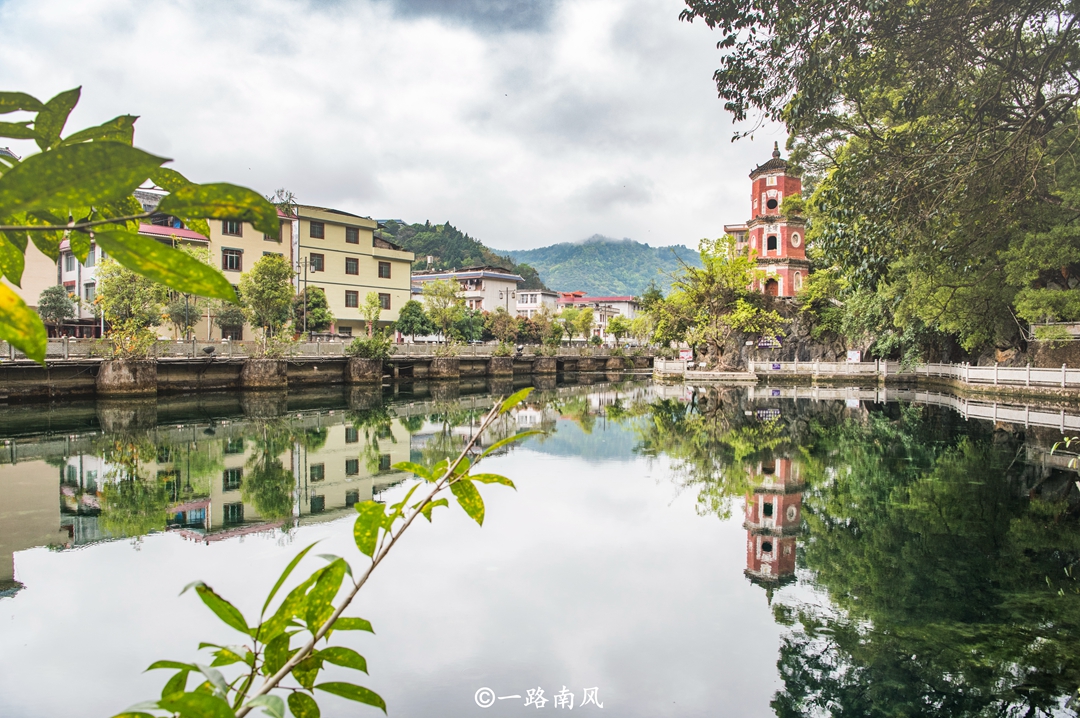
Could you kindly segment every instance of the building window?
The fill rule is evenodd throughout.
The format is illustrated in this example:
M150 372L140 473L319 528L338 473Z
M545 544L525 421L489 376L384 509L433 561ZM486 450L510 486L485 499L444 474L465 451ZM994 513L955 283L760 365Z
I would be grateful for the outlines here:
M223 473L222 486L222 491L225 492L237 490L241 487L243 471L243 468L233 468L225 469Z
M767 251L776 251L777 247L777 239L776 235L769 235L767 238Z
M264 240L267 241L281 242L283 223L279 222L278 231L276 234L264 234Z
M243 341L243 327L237 326L239 327L222 327L222 339L226 339L232 341Z
M242 250L234 249L222 249L222 269L225 271L242 271Z
M391 278L391 264L388 262L379 261L378 266L378 274L379 278L387 279Z
M325 509L325 496L312 496L310 500L311 514L322 513Z
M350 426L345 428L345 443L358 443L358 429L354 426Z
M313 464L309 466L309 477L311 481L321 481L325 479L325 463L320 463L318 464Z
M88 283L84 285L84 299L88 302L93 302L95 298L96 294L96 283Z
M382 310L389 310L391 306L390 302L391 298L389 293L379 293L379 298L380 306Z
M283 256L283 254L278 252L265 251L261 254L264 256Z
M351 337L353 331L352 327L345 326L347 327L338 327L337 330L338 334L344 337Z
M351 508L360 501L359 496L359 490L354 490L352 491L347 491L345 495L345 504L347 508Z
M88 253L86 261L84 266L89 268L95 266L95 247L92 245Z
M325 226L323 222L310 221L309 226L309 237L314 238L323 239L325 236Z
M346 476L354 476L358 475L359 471L359 464L358 459L346 459L345 464L345 470Z
M225 524L235 524L242 523L244 519L244 507L242 502L223 504L223 520Z
M243 454L244 450L244 437L227 438L224 444L224 453L227 455Z
M76 261L74 255L71 253L65 253L64 258L64 272L71 272L75 271L76 265Z
M355 227L346 227L346 243L355 244L359 244L359 229Z
M387 471L391 469L391 458L389 454L381 454L379 460L379 471Z
M348 308L358 308L358 291L346 290L345 293L345 306Z
M324 254L311 253L309 257L310 263L310 268L312 272L321 272L325 270Z
M222 234L229 236L242 236L242 222L235 220L224 220L222 223Z
M347 275L359 275L359 259L354 257L347 257L345 263L345 271Z
M802 288L802 277L801 272L795 272L793 278L793 287L795 291L800 291Z
M778 203L777 199L773 198L769 198L766 203L767 208L770 210L774 210L778 208Z

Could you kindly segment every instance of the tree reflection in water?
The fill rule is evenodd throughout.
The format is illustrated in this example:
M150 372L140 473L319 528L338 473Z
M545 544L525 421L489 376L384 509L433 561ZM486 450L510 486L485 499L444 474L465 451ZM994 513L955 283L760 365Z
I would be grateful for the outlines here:
M714 391L703 398L655 401L638 430L642 454L669 457L680 484L697 489L699 510L727 516L737 496L746 500L747 577L765 586L771 602L775 588L791 581L798 567L800 580L828 596L827 602L799 600L804 592L782 593L773 608L775 619L789 628L782 640L778 666L784 686L771 701L777 716L1030 716L1059 714L1080 685L1080 530L1075 476L1050 476L1025 460L1023 437L969 426L961 432L943 412L919 406L870 411L788 404L780 411L742 406L737 396Z

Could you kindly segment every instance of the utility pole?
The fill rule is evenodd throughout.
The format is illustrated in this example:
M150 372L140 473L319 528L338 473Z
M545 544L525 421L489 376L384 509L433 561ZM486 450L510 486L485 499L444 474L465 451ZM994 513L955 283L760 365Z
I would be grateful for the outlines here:
M307 322L308 300L308 295L307 291L308 285L308 269L310 262L308 257L305 257L298 262L299 266L303 266L303 325L302 334L307 336Z

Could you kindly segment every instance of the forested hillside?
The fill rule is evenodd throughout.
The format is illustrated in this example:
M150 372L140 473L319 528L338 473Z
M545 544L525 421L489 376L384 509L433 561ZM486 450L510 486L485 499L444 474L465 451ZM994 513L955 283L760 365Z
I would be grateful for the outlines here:
M460 231L449 223L434 225L429 221L424 223L404 224L391 220L384 222L382 233L386 238L416 255L413 270L434 269L451 269L482 265L499 266L515 272L525 279L524 289L546 289L535 269L527 264L519 264L509 257L498 255L479 241ZM426 260L429 256L433 259L430 268Z
M669 289L669 273L681 267L679 260L694 266L701 266L698 251L684 246L654 247L628 239L617 240L597 235L583 242L558 244L531 250L508 251L494 250L518 262L524 262L537 270L545 283L553 289L561 291L582 290L593 296L628 295L641 295L651 282L655 282L666 294Z

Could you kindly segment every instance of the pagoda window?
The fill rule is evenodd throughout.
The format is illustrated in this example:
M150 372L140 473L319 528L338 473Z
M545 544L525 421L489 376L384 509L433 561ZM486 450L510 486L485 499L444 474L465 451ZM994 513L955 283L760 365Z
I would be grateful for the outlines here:
M774 511L774 507L772 502L763 503L762 510L763 508L763 516L767 518L773 516Z
M769 198L766 203L767 208L770 210L775 210L778 206L778 202L776 198Z
M767 238L767 251L777 251L777 235L769 235Z

